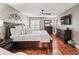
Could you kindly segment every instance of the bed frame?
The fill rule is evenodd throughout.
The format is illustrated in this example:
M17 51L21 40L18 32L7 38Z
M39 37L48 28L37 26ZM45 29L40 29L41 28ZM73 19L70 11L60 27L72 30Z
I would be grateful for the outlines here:
M13 46L17 48L17 47L20 48L24 49L29 48L47 48L51 49L52 47L52 40L49 41L51 42L45 42L33 41L21 41L23 42L19 41L17 42L13 42Z

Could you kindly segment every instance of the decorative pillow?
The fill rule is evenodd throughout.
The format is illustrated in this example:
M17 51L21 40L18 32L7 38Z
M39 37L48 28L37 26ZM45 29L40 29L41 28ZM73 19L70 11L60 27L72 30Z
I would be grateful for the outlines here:
M23 31L21 26L17 26L16 25L15 30L16 35L21 35L22 34L22 30Z
M22 34L25 34L25 30L26 30L24 25L23 27L22 25Z
M27 34L27 30L25 30L25 34Z
M28 28L27 30L27 34L31 34L32 32L31 28Z
M31 34L32 32L31 28L27 28L27 26L21 25L19 26L15 26L15 28L11 28L11 34L14 35L22 35L27 34Z
M16 35L15 30L15 28L11 28L10 30L11 32L11 36L12 36Z

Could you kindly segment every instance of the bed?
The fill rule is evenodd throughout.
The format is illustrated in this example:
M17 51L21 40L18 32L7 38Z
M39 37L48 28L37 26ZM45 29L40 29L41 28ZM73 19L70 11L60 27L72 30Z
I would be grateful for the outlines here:
M14 44L19 47L22 48L51 48L52 43L50 42L52 42L52 38L51 37L47 32L48 31L43 30L40 30L36 31L32 31L32 33L31 34L17 35L10 36L11 39L13 39Z

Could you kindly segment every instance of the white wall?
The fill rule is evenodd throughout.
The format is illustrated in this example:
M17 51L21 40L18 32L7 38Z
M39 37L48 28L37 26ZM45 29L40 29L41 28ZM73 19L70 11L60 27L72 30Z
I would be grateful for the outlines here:
M3 3L0 3L0 20L5 20L6 21L11 20L13 19L9 19L10 14L12 14L16 13L20 15L21 18L25 23L27 19L28 21L29 18L16 10L8 5ZM5 26L1 26L0 29L0 38L4 38L5 36Z
M9 20L9 15L15 13L19 14L22 18L23 21L25 18L29 18L28 17L19 12L13 8L6 4L2 3L0 3L0 19Z
M72 35L73 39L78 46L79 44L79 4L70 9L60 15L57 21L60 23L60 17L63 16L70 14L72 15L72 25L58 25L57 27L64 29L66 29L68 26L71 30L72 28Z

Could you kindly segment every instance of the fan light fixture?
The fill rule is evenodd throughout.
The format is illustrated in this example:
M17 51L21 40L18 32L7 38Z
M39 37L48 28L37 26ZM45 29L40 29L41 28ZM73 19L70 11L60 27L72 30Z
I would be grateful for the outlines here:
M41 10L43 15L51 15L51 13L47 13L47 11L45 14L44 9Z

